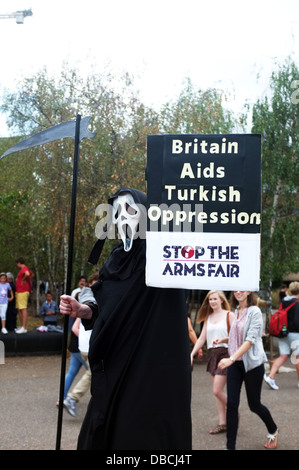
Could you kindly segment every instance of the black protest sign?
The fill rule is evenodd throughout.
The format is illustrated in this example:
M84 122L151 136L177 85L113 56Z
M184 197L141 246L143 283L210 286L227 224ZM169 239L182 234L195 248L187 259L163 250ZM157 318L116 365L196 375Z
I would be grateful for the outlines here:
M226 135L160 135L148 136L147 149L147 172L148 223L147 242L148 251L147 268L147 284L175 287L181 287L186 263L195 262L192 268L186 268L187 275L186 279L192 280L194 287L200 279L201 283L207 278L205 285L210 284L214 272L218 288L230 289L233 284L243 285L248 283L246 290L253 286L258 287L259 268L261 212L261 139L259 135L245 134L230 134ZM167 257L173 261L173 265L168 262L168 272L164 268ZM223 253L234 253L234 257L223 255ZM248 275L244 274L248 264ZM157 278L161 272L161 283ZM254 281L249 281L250 277L254 276ZM172 246L166 242L171 239ZM198 254L203 253L203 259ZM172 250L169 246L177 247ZM175 255L169 257L170 252Z

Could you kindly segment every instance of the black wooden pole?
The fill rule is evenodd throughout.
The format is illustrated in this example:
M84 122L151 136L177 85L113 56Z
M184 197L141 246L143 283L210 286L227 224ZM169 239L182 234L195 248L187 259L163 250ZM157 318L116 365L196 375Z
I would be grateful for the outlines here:
M80 133L80 126L81 116L77 115L76 121L75 138L75 148L74 153L73 174L72 193L71 208L71 212L69 234L68 257L66 289L66 294L70 296L71 292L72 266L73 258L73 247L74 241L75 221L76 209L77 187L78 171L79 155ZM68 336L69 319L68 315L64 315L64 320L63 343L62 350L62 356L61 367L60 384L59 403L58 416L56 442L56 450L60 450L63 412L64 390L66 365Z

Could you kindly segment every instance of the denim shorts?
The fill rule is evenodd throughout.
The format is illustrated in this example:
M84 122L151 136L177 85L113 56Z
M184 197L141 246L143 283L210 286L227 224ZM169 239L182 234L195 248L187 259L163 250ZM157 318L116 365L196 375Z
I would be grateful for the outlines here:
M287 336L283 338L278 338L278 344L280 355L288 355L292 353L290 352L297 350L299 356L299 333L295 332L289 332Z

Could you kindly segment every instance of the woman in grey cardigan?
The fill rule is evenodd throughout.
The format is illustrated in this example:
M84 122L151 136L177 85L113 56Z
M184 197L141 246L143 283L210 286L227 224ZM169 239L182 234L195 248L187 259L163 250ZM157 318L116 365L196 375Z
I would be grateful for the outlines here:
M278 439L278 429L269 411L260 401L264 372L264 364L267 360L262 341L262 315L260 310L256 305L256 297L254 293L247 291L233 291L230 301L231 305L235 310L235 317L231 326L228 343L229 358L223 358L218 366L223 369L228 367L227 380L227 392L228 396L227 407L227 450L235 450L238 425L238 410L242 383L245 383L247 398L250 410L258 415L266 425L268 432L265 448L272 449L277 447ZM221 339L217 341L223 342L224 339Z

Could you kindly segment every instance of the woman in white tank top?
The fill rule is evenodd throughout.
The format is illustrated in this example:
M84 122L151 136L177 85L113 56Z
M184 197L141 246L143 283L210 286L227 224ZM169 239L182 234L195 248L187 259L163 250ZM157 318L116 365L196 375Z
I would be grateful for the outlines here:
M218 367L218 364L223 357L228 357L227 343L222 343L215 345L213 343L215 339L228 337L230 326L233 320L234 316L230 309L227 299L222 291L212 290L207 294L199 311L198 321L204 323L201 333L191 353L191 363L193 363L193 358L206 342L209 355L207 366L207 371L210 372L212 379L213 393L215 397L218 414L219 423L215 428L209 431L210 434L217 434L226 431L226 408L227 396L225 391L226 381L226 372Z

